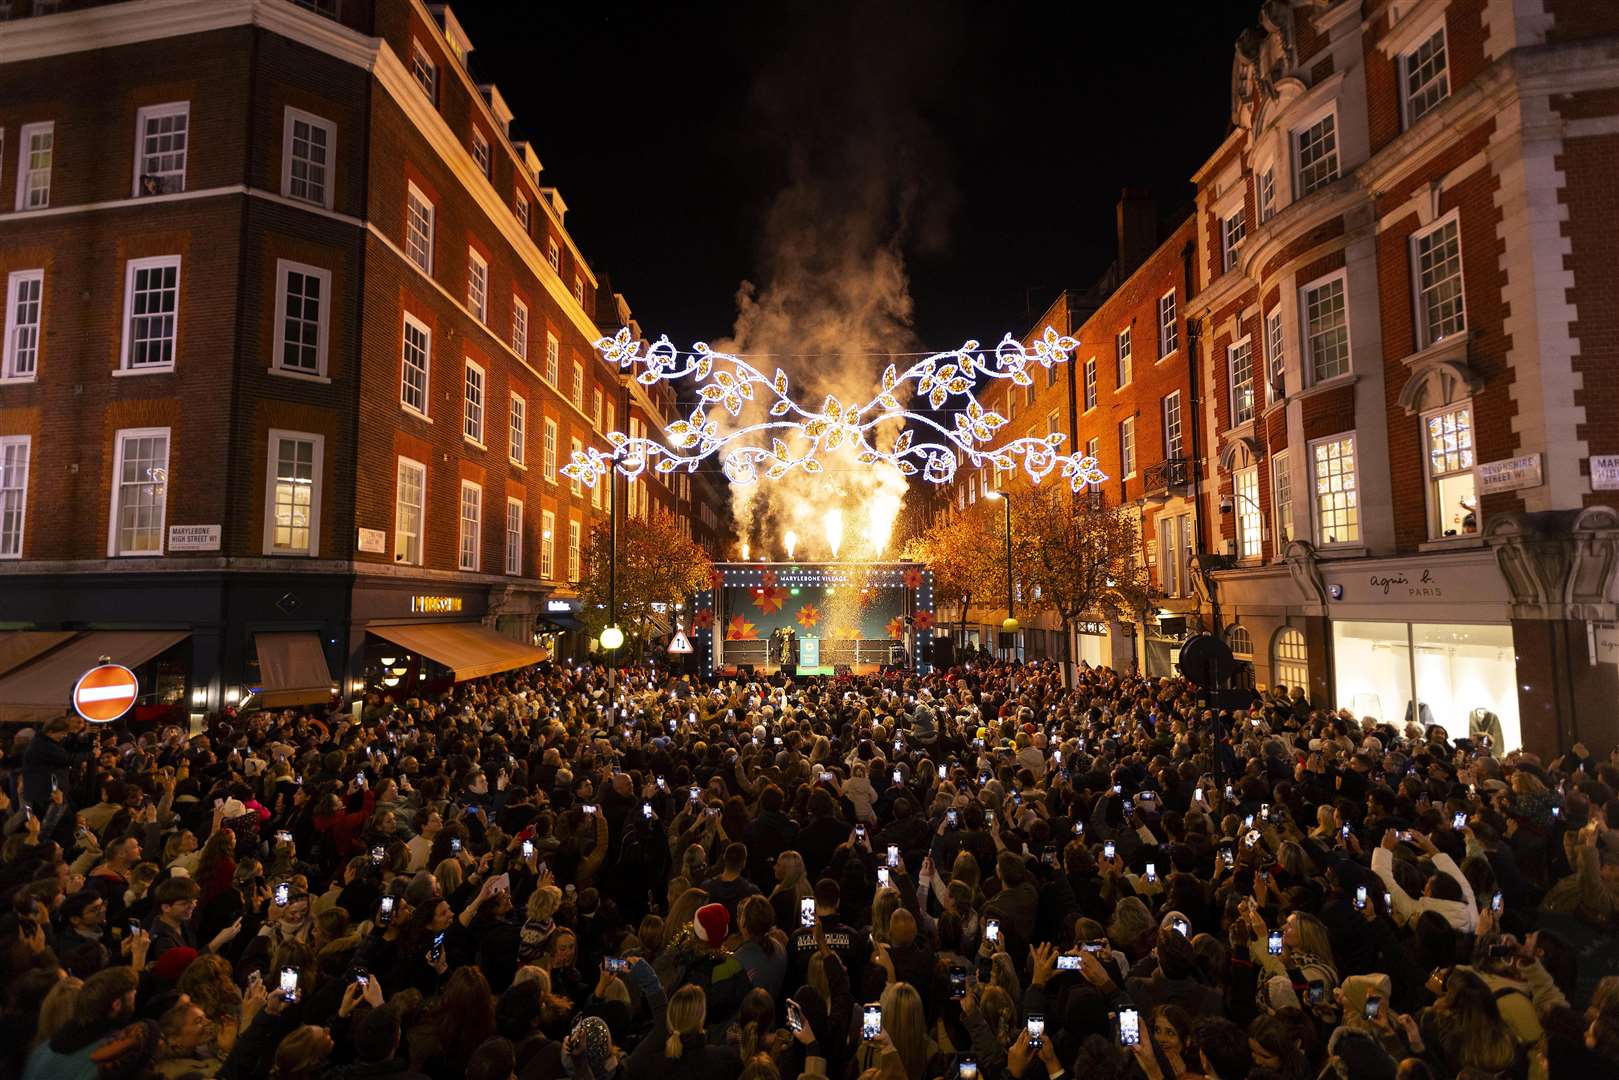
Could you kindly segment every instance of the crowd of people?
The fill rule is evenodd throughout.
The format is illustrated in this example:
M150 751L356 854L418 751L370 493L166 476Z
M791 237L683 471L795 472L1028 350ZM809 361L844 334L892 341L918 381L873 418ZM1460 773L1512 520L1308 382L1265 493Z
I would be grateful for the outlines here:
M1274 694L1239 707L1181 680L980 660L945 671L801 679L676 677L656 669L550 664L458 685L431 699L371 695L356 712L255 711L211 717L203 733L86 726L69 716L0 736L4 979L0 1076L550 1080L956 1080L1549 1077L1619 1076L1619 754L1598 760L1579 743L1555 760L1310 705L1302 694Z

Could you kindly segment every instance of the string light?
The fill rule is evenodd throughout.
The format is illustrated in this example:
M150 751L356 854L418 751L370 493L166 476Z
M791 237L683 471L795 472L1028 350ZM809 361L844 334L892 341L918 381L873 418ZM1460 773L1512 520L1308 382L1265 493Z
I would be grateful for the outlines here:
M728 480L739 485L782 478L797 469L811 475L825 471L822 455L847 447L862 465L889 464L903 474L943 484L953 480L960 459L975 469L991 463L998 472L1013 470L1018 458L1035 484L1057 469L1076 493L1108 479L1092 456L1058 453L1067 436L1058 432L1017 438L992 449L987 446L1007 421L996 412L984 410L975 392L979 378L1009 380L1017 386L1033 385L1032 369L1066 363L1079 342L1048 327L1030 348L1006 334L991 353L971 339L957 349L930 354L900 372L891 362L882 375L879 393L865 403L844 403L829 395L818 410L801 405L791 397L788 377L778 368L770 378L738 355L718 352L702 341L683 354L664 335L646 349L627 327L594 343L606 360L622 369L643 368L635 377L643 386L693 377L700 402L687 417L665 427L668 443L612 431L606 437L612 450L576 449L562 471L568 478L592 487L613 468L631 480L650 467L657 473L694 472L702 461L723 451L722 468ZM722 408L734 419L752 401L769 402L769 419L723 433L709 409ZM936 411L955 401L951 425L901 405L899 393L912 392ZM876 427L894 419L908 424L886 451L871 442Z

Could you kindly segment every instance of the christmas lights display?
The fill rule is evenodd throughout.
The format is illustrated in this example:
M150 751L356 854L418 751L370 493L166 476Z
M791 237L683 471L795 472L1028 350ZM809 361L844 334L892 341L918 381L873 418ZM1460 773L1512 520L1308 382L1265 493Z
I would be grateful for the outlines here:
M1007 334L993 350L983 350L977 341L920 358L901 371L892 362L883 373L878 393L865 402L842 402L828 395L818 409L802 405L791 396L788 377L778 368L768 377L742 356L720 352L701 342L682 353L664 335L645 349L627 327L594 343L598 352L621 369L643 368L635 377L644 385L692 378L699 403L690 414L665 428L667 443L613 431L606 436L611 450L577 449L561 471L570 479L593 487L612 468L632 479L650 467L655 473L694 472L702 461L720 453L725 476L736 485L779 479L796 470L811 474L823 472L825 455L847 448L861 464L887 463L907 475L947 484L960 466L993 466L997 473L1016 470L1019 462L1035 484L1057 469L1076 492L1108 480L1091 456L1059 453L1066 435L1025 436L991 447L1007 419L983 407L976 393L981 380L1007 379L1017 386L1032 386L1035 371L1066 363L1080 342L1049 327L1029 348ZM719 409L735 420L750 402L768 403L768 419L721 431ZM875 443L878 426L896 420L905 426L884 450ZM928 405L929 412L912 411L900 398L912 396Z

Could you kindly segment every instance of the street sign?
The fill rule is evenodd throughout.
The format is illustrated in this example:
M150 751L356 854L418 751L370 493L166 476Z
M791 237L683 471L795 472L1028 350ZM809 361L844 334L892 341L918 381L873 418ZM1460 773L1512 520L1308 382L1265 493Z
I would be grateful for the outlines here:
M686 655L693 653L693 647L682 629L677 628L667 648L668 653L675 655Z
M138 694L138 682L132 670L119 664L104 663L85 672L76 683L73 693L73 706L82 718L93 723L109 723L120 718L132 707Z

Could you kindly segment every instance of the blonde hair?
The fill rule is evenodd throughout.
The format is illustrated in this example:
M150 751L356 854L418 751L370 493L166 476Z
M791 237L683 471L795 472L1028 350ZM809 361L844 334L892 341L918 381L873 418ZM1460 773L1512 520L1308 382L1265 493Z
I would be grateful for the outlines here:
M683 1055L683 1039L686 1035L701 1034L706 1017L706 995L701 987L689 984L680 988L668 1001L666 1012L666 1024L668 1035L665 1045L665 1056L671 1060L679 1060Z
M526 915L529 920L542 921L551 918L560 907L563 897L562 890L554 885L546 885L533 890L526 903Z
M811 957L807 966L805 982L819 993L823 1001L831 1001L830 983L825 970L825 963L823 955L817 950Z
M47 992L40 1007L34 1045L42 1044L54 1036L73 1016L83 982L76 977L68 976L61 979Z
M991 985L984 988L980 997L980 1010L997 1041L1008 1045L1013 1039L1012 1032L1018 1020L1017 1008L1014 1000L1000 985Z
M705 890L694 887L686 890L672 903L665 921L667 941L690 927L698 909L708 901L708 895Z
M882 1010L882 1026L899 1056L909 1080L924 1080L924 1072L928 1058L926 1020L920 996L913 986L905 982L893 982L885 988L880 999Z
M795 850L787 850L780 853L777 858L778 863L786 863L787 871L781 882L776 887L770 895L785 891L799 900L813 896L813 890L807 878L807 871L801 854Z
M993 985L1000 987L1007 992L1015 1001L1021 993L1021 987L1015 965L1010 955L1002 950L993 954L991 962L991 981Z
M1291 916L1296 920L1296 931L1299 944L1299 951L1312 954L1322 962L1332 967L1337 968L1333 956L1330 934L1324 923L1315 916L1304 912L1294 911Z
M453 858L447 858L440 862L434 870L434 875L439 886L441 897L447 897L454 894L462 885L464 877L460 862Z
M886 887L878 890L872 904L872 938L880 944L889 944L889 921L894 912L901 907L901 897L897 890L891 887Z

